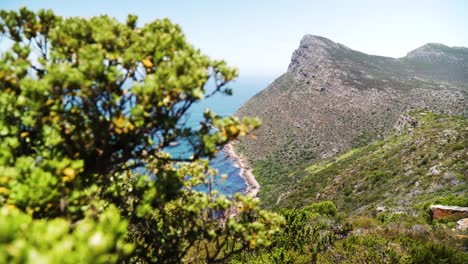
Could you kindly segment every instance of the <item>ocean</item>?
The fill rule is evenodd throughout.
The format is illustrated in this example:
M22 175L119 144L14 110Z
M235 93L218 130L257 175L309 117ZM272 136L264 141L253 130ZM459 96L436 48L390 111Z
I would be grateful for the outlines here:
M202 120L203 113L205 109L210 109L221 116L228 116L233 114L240 106L257 93L263 89L272 81L271 78L240 77L228 85L233 91L233 95L229 96L218 94L200 102L192 106L189 112L186 125L194 127L198 125L200 120ZM211 166L218 170L217 183L214 188L226 195L231 195L240 192L244 192L247 186L244 179L240 175L240 170L224 152L219 152L211 162ZM174 147L169 151L174 155L183 155L187 148L188 142L180 141L180 145ZM226 180L221 180L222 173L228 176Z

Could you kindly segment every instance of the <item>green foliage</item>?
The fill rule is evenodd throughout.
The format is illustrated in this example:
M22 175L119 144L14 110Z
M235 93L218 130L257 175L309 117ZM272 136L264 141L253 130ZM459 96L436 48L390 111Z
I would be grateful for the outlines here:
M376 233L360 236L351 236L335 243L334 247L325 252L319 254L318 259L318 263L465 263L468 259L468 253L460 251L446 245L442 245L437 243L418 240L403 234L399 234L395 237L391 237Z
M377 131L365 131L356 136L352 138L351 143L351 147L354 148L358 148L363 147L378 139L378 133L375 132Z
M254 252L248 252L233 261L240 261L250 263L315 263L318 253L326 250L334 244L337 239L347 234L351 229L350 225L343 222L342 218L338 217L335 206L332 202L326 201L325 202L315 203L299 210L298 209L282 210L281 213L286 220L285 227L273 237L272 243L266 250L264 249Z
M334 203L330 201L323 201L318 203L314 203L303 208L302 210L309 213L316 213L316 214L328 216L333 217L337 214L337 209Z
M438 228L419 222L419 218L403 213L392 213L388 212L380 213L376 217L362 216L352 216L345 219L341 213L337 212L333 203L329 202L313 203L302 209L282 210L282 214L286 220L286 226L276 234L269 248L244 252L240 255L230 259L230 263L462 263L466 262L468 254L463 250L467 240L454 230L443 228Z
M334 248L323 254L320 254L318 258L318 263L398 263L397 253L394 249L387 247L387 241L382 238L374 236L352 236L337 243Z
M196 186L204 184L210 187L217 172L208 167L209 160L229 141L245 135L260 125L258 119L227 117L222 118L209 110L197 128L185 127L183 122L187 112L194 103L218 93L229 95L233 91L226 85L237 76L237 71L222 61L212 60L188 43L179 26L167 19L159 20L140 26L136 16L129 15L125 24L107 16L85 18L56 16L51 10L34 12L22 7L18 12L0 10L0 35L11 42L9 49L0 56L0 203L6 215L5 223L14 224L10 214L18 215L18 227L10 230L0 253L0 258L13 262L26 262L37 255L45 262L77 262L77 255L84 262L180 262L186 260L189 252L203 248L204 252L196 261L220 261L243 249L270 245L270 239L282 224L282 216L259 210L256 200L242 196L226 197L210 190L206 193L196 191ZM187 156L173 157L164 151L172 142L183 139L190 143L191 148ZM41 233L58 232L46 237L47 243L37 246ZM240 213L223 220L234 207L239 207ZM213 88L206 84L214 82Z
M450 194L450 195L439 197L433 201L431 202L434 204L439 204L449 206L455 206L468 207L468 197L459 195L458 196L456 195Z
M419 206L420 211L422 211L424 219L429 223L433 222L432 221L432 218L430 214L430 206L432 205L436 205L455 206L468 207L468 198L462 195L447 194L449 195L445 195L437 197L426 202ZM443 223L447 221L445 220L441 219L435 222L439 223ZM452 221L453 223L453 218Z
M433 244L429 243L421 244L423 243L413 243L410 247L409 252L410 257L411 255L411 262L409 263L420 264L426 263L429 264L443 263L449 264L466 263L468 260L468 255L465 251L465 253L458 252L452 248L446 245Z
M14 208L3 207L0 212L0 263L36 263L40 262L55 263L104 263L115 262L133 250L133 246L125 241L125 236L127 232L126 224L115 207L110 206L98 216L88 216L73 225L64 218L56 218L51 220L41 219L34 219L29 215L21 212Z

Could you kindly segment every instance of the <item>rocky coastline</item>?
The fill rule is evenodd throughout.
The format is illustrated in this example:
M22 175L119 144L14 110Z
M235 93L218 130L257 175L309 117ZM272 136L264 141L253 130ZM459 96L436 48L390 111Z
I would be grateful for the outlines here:
M252 197L257 197L260 188L259 184L255 178L250 167L249 167L246 158L235 152L235 148L232 142L224 146L223 150L227 156L229 158L233 161L234 165L240 169L240 176L246 181L247 187L244 193L245 194Z

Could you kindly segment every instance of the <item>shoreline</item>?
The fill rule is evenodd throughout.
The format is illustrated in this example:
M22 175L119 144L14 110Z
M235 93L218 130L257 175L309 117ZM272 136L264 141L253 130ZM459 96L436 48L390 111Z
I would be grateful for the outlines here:
M232 160L235 166L237 166L240 170L240 176L244 179L247 186L246 191L245 189L244 194L255 198L258 194L260 187L259 183L258 183L253 174L251 168L246 164L248 164L245 158L235 152L235 149L232 142L230 142L223 147L223 151L225 152L226 156Z

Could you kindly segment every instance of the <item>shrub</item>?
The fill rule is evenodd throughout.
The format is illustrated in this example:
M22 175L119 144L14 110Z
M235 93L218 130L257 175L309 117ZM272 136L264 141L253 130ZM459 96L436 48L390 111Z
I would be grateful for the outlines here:
M272 236L282 223L282 218L276 214L258 210L258 204L254 199L240 195L228 198L208 188L207 192L197 191L197 186L204 184L210 186L217 172L209 167L209 161L229 141L245 135L260 125L258 119L222 117L208 110L204 115L199 127L186 127L184 120L192 104L216 94L232 94L227 84L237 76L237 70L230 67L223 61L213 60L188 43L180 27L167 19L153 21L139 27L136 15L129 15L124 23L105 15L88 18L71 17L63 18L48 10L31 11L22 7L18 12L0 10L0 38L10 39L0 57L0 208L18 208L19 221L23 226L8 233L7 245L1 248L2 258L13 264L39 255L39 262L66 262L67 258L82 255L85 262L147 262L152 263L181 262L192 248L208 248L203 256L205 261L220 261L241 249L268 245ZM174 157L167 153L167 147L177 140L189 142L189 155ZM239 203L240 213L221 224L216 215L225 213ZM132 251L128 250L122 241L131 244ZM42 231L50 235L42 242ZM8 215L7 223L15 224ZM113 218L106 223L109 213ZM130 232L124 232L126 226Z
M321 201L323 202L314 203L303 208L303 211L312 213L316 213L322 215L333 217L337 214L337 209L334 203L330 201Z

